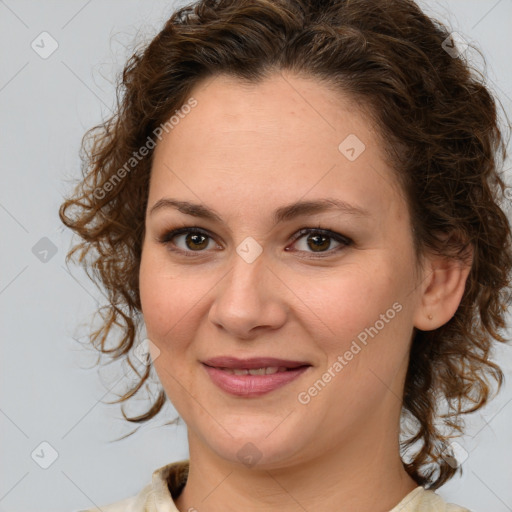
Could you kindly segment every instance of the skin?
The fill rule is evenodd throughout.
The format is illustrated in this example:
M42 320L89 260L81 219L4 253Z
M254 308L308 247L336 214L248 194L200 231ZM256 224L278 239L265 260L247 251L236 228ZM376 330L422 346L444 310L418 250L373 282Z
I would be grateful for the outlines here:
M400 411L413 327L425 330L438 328L452 317L460 302L470 268L427 254L417 268L407 207L391 168L386 163L379 135L350 98L310 78L280 72L260 83L248 85L223 74L200 84L190 93L199 103L155 147L140 271L141 302L155 368L170 400L187 425L190 451L190 470L187 484L176 502L179 510L311 511L315 510L388 511L418 485L404 471L399 454ZM200 361L225 354L242 358L264 356L307 361L313 366L295 381L260 397L243 398L229 395L213 384ZM371 326L397 302L403 307L306 405L296 397L310 388L365 329ZM333 197L368 210L367 216L328 211L294 218L272 226L272 211L294 201ZM215 210L225 222L194 218L169 207L148 214L154 203L165 197L199 203ZM294 241L293 236L302 228L320 227L350 238L354 243L345 246L332 239L318 250L305 234ZM211 234L204 244L179 235L166 245L158 240L170 230L184 226L201 228ZM337 147L351 133L365 143L365 150L352 162ZM235 249L249 236L263 249L254 262L248 263ZM236 455L249 442L255 446L260 460L249 468ZM169 246L194 254L192 258L169 250Z

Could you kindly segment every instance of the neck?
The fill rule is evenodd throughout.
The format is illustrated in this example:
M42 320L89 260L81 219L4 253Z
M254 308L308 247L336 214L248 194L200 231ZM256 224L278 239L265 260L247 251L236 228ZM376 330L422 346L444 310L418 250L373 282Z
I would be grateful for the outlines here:
M189 432L190 466L187 483L183 491L175 501L179 511L197 510L208 512L223 510L243 510L249 512L259 512L277 510L284 512L302 510L328 510L368 512L389 511L418 485L406 472L399 456L398 433L381 431L381 435L375 436L375 427L365 432L359 430L357 438L351 437L349 442L336 446L314 458L292 466L288 465L267 470L254 467L248 468L221 458L203 446L198 438Z

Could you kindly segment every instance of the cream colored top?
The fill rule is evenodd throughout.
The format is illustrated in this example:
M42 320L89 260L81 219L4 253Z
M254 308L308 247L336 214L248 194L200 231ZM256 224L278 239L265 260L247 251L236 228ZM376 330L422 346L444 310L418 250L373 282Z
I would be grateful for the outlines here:
M188 474L189 460L183 460L162 467L154 471L152 477L152 483L143 488L137 495L108 505L79 512L180 512L172 499L178 497L185 485ZM472 512L465 508L446 502L432 490L427 490L419 485L403 498L390 512Z

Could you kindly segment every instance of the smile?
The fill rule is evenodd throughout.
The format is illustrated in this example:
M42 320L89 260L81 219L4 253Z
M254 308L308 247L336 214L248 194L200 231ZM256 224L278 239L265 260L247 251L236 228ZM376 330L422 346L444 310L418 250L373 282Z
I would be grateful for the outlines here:
M235 358L215 358L202 363L212 383L225 392L235 396L256 397L278 389L295 380L312 366L308 363L292 361L276 360L280 365L265 366L262 358L242 361ZM270 361L269 357L265 361Z
M241 369L219 368L228 373L238 375L248 375L246 374L255 375L265 375L274 374L279 372L288 371L288 368L284 367L265 367L267 368L247 369Z

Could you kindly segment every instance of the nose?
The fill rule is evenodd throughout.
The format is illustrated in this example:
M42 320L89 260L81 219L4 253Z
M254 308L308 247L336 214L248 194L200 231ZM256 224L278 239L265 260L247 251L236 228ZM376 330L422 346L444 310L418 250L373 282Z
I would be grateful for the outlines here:
M228 272L215 289L215 295L209 313L209 320L219 328L224 330L233 337L241 339L250 340L267 330L275 330L282 326L286 320L288 312L286 301L286 293L287 289L274 270L268 264L263 252L252 262L237 253L233 255L233 263Z

